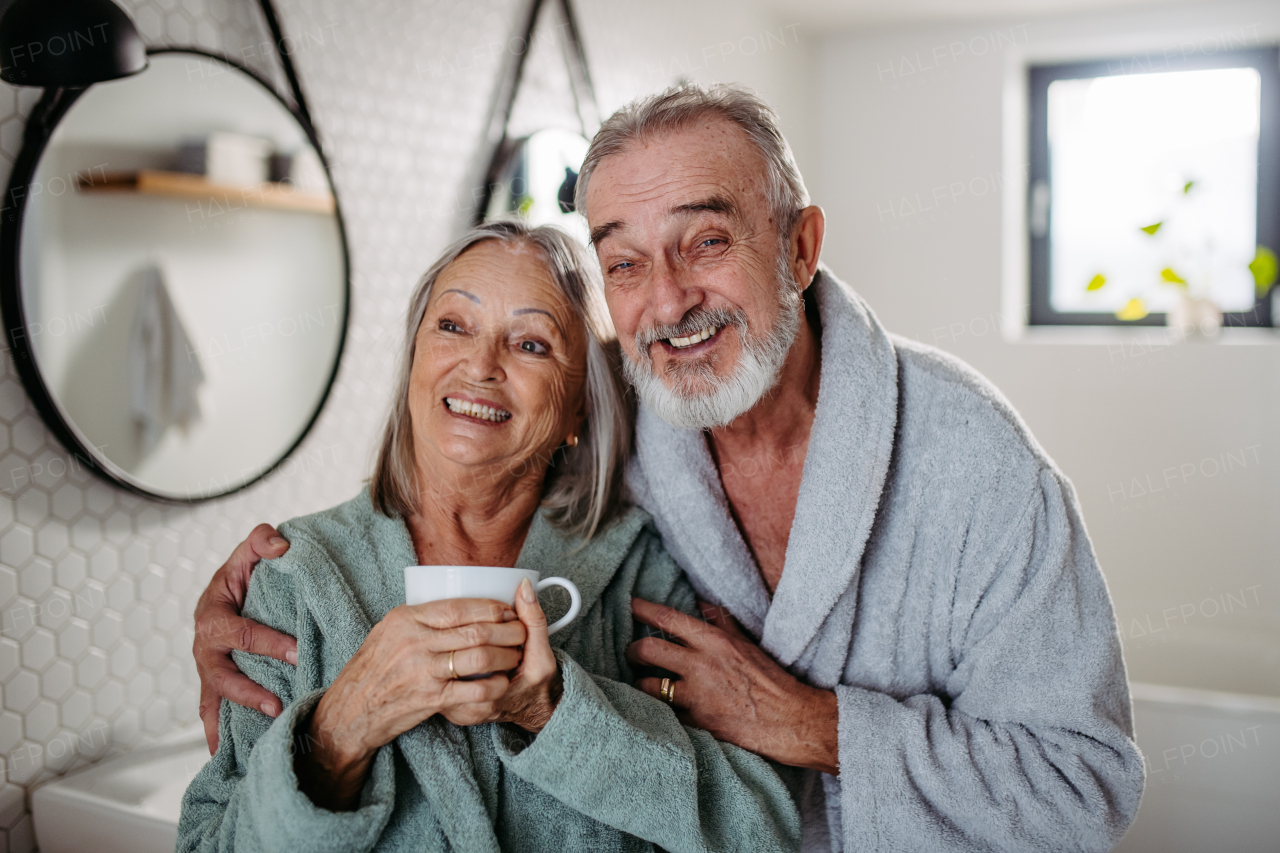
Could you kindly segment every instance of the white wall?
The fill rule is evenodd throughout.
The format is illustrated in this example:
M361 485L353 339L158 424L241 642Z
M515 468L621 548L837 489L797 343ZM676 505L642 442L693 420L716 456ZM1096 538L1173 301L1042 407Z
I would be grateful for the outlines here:
M1124 335L1008 341L1002 334L1003 162L1002 122L1006 67L1016 56L1078 49L1092 53L1197 43L1207 53L1228 35L1254 43L1280 40L1280 4L1220 3L1208 6L1053 19L1005 19L979 25L923 27L822 36L815 67L817 167L807 173L810 189L829 217L825 260L866 297L890 330L937 345L969 361L1003 390L1074 484L1114 599L1133 679L1280 695L1280 439L1280 336L1236 330L1219 343L1155 347Z
M30 785L108 753L196 722L197 683L191 656L191 611L208 577L258 521L280 522L351 497L368 471L371 443L382 418L407 298L416 279L470 214L471 180L486 165L485 122L509 38L519 31L525 0L276 0L285 31L297 41L296 65L333 170L350 244L353 275L351 328L332 395L302 447L277 471L243 493L197 507L164 506L123 492L93 478L44 427L8 358L0 358L0 822L0 850L29 852L35 843L25 798ZM679 78L739 80L761 89L780 109L803 159L806 124L794 95L807 53L798 30L773 21L748 2L588 0L577 4L589 59L605 112ZM123 0L149 45L193 45L231 54L281 85L269 40L252 0ZM0 177L5 179L21 147L23 123L40 92L0 86Z
M587 49L603 114L607 114L642 92L657 91L684 78L698 83L731 82L754 88L777 110L802 171L817 168L809 85L811 62L818 38L802 26L799 16L776 15L766 0L661 0L639 4L631 0L591 0L574 4L586 30Z

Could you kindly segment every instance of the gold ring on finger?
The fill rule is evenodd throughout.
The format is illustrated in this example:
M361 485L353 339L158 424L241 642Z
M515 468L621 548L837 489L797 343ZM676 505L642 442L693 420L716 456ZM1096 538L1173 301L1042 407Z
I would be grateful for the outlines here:
M455 668L454 657L456 653L456 650L451 650L449 657L449 672L451 680L458 680L459 677Z
M669 704L674 704L674 684L668 676L667 678L663 678L660 686L659 697L661 700Z

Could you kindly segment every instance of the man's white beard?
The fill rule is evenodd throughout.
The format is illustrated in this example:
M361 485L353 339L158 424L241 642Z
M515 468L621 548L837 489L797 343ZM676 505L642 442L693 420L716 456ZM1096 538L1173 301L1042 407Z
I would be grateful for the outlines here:
M784 264L779 265L779 312L770 332L759 340L749 337L745 314L721 309L696 311L686 316L677 326L657 328L638 333L636 341L639 363L626 356L622 360L624 373L645 405L666 422L675 428L705 430L727 425L754 407L776 384L787 356L798 334L803 317L803 298L792 282ZM676 388L669 387L655 371L649 348L658 340L693 334L710 325L722 326L721 335L736 327L742 346L738 364L732 375L722 378L715 375L713 361L709 359L687 366L673 366L669 377ZM689 388L689 379L710 390L698 391Z

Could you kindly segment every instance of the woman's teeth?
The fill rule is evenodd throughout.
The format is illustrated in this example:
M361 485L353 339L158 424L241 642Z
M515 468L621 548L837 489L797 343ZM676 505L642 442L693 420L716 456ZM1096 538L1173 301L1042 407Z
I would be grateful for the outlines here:
M669 344L676 348L685 348L701 342L709 338L719 331L719 327L708 327L688 337L673 337L668 339Z
M445 403L451 412L462 414L475 418L497 422L503 422L511 418L511 413L502 409L497 409L487 406L453 398L445 398Z

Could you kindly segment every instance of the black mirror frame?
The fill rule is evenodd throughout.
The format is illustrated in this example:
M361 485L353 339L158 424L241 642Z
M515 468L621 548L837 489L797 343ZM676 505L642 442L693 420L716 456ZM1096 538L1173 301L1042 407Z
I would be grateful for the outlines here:
M508 135L508 126L523 77L525 61L532 48L536 28L544 0L530 0L519 41L527 47L516 54L500 80L490 112L489 126L492 134L489 141L493 151L472 215L472 226L484 223L496 186L511 159L527 141L528 137L513 138ZM564 20L569 49L572 55L569 59L569 76L583 137L590 140L599 124L598 106L577 20L570 0L553 0L559 7Z
M157 494L121 477L99 461L91 448L86 447L60 410L37 367L29 341L21 291L20 258L21 235L26 202L25 187L29 186L54 130L82 93L90 89L47 89L32 112L24 130L23 146L15 161L0 212L0 305L6 325L5 336L12 360L27 393L48 428L79 462L106 482L155 501L178 505L191 505L231 495L253 485L278 469L310 433L330 396L344 352L349 331L351 300L351 262L347 234L330 167L308 116L291 105L262 76L225 55L194 48L165 47L148 49L148 57L167 54L195 55L222 63L254 80L294 118L320 158L334 196L335 212L343 258L342 330L324 391L294 442L265 470L224 490L183 498Z

